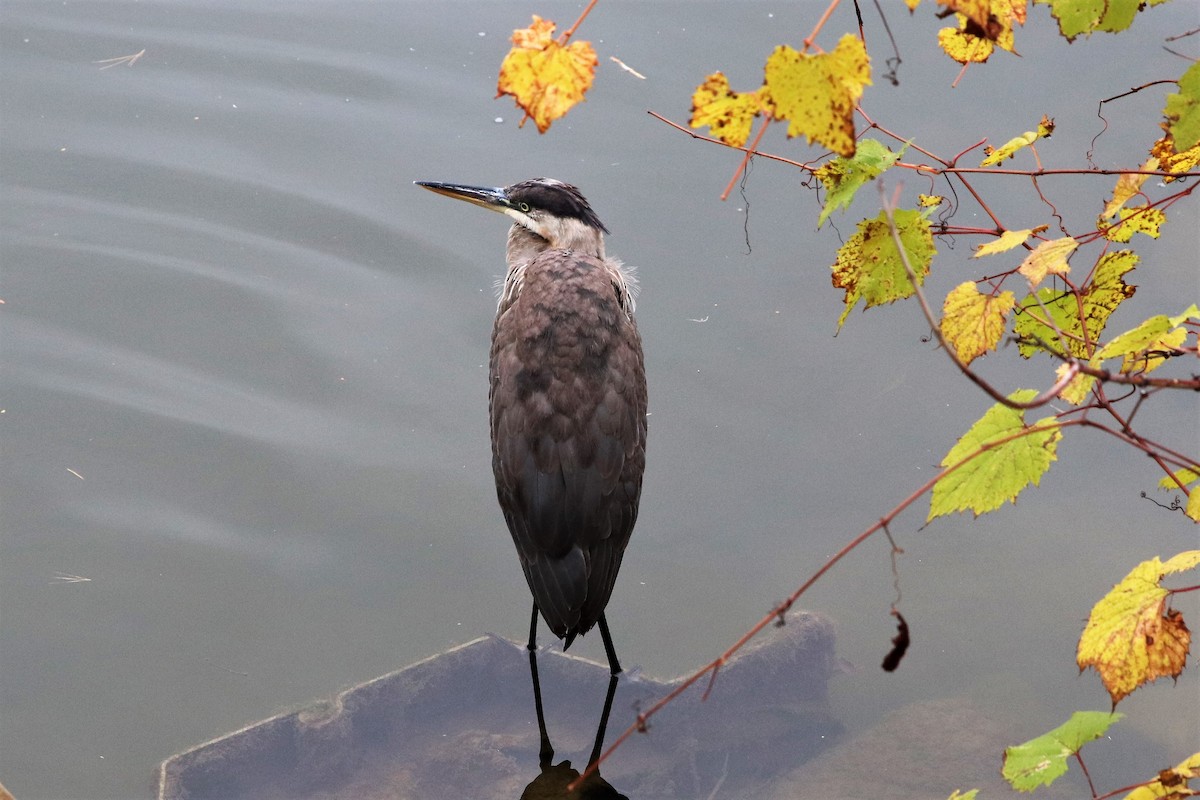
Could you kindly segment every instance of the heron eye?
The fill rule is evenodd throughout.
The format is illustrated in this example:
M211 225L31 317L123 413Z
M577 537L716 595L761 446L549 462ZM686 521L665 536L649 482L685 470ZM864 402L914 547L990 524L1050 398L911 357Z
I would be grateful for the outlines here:
M524 202L519 202L518 206L521 212L525 213L529 212L531 207L528 203Z

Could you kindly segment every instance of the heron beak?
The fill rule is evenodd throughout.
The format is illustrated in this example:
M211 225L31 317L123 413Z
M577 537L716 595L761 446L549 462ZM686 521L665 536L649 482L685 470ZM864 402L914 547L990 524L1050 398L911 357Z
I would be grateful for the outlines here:
M470 186L457 184L427 181L415 181L414 183L433 192L456 199L463 200L476 205L496 212L503 213L511 206L504 189L499 187L495 188Z

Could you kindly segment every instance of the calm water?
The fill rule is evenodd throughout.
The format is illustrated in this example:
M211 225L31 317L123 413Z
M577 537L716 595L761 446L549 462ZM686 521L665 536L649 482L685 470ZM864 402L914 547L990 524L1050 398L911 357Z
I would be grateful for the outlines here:
M759 161L748 184L750 252L745 244L746 202L716 199L737 161L730 152L686 138L644 114L648 108L685 121L692 88L716 68L749 89L775 43L799 44L825 4L602 3L579 33L597 44L603 64L588 102L542 137L492 91L509 32L535 9L503 3L6 2L0 27L3 411L0 667L0 778L19 798L146 797L155 764L178 750L489 632L522 637L529 600L491 489L484 364L505 231L503 220L413 188L415 178L496 184L547 174L580 184L612 232L608 250L641 269L640 313L651 391L651 443L642 514L609 614L623 661L667 676L713 658L836 550L932 474L932 466L988 404L928 343L915 305L855 313L835 340L841 296L828 285L838 231L813 232L817 203L795 170ZM836 570L802 602L837 619L841 655L863 668L837 680L835 706L853 732L915 700L969 693L1041 734L1075 710L1109 707L1096 678L1076 675L1073 644L1092 603L1139 560L1196 546L1196 528L1138 498L1157 478L1143 458L1095 437L1070 436L1042 488L992 518L942 521L921 532L919 510L895 525L913 650L895 676L875 668L889 645L893 590L885 543L874 541ZM1099 127L1096 100L1183 70L1160 40L1195 25L1195 3L1182 1L1142 16L1133 33L1067 45L1046 32L1044 7L1017 40L1023 59L1001 54L950 90L957 66L934 51L931 12L890 14L904 57L900 87L874 86L865 98L875 117L934 151L954 153L986 135L1001 142L1050 113L1060 124L1042 158L1077 166ZM1140 691L1121 706L1129 716L1088 765L1108 789L1143 778L1193 751L1200 728L1177 708L1198 692L1194 668L1178 683ZM1113 320L1118 329L1197 299L1195 204L1161 241L1140 243L1139 296ZM1162 94L1154 90L1110 106L1096 158L1102 166L1130 163L1156 135ZM1146 434L1198 447L1195 397L1158 398ZM1095 217L1111 178L1046 182L1074 225ZM986 186L999 214L1017 228L1044 219L1023 180ZM961 282L971 241L960 241L935 264L934 292ZM987 370L1003 386L1045 385L1049 370L1019 374L1004 357ZM544 2L536 11L568 26L581 5ZM834 216L843 237L876 204L870 191L855 216ZM809 151L777 134L765 148L807 159ZM102 69L96 62L146 49L135 65ZM646 75L641 82L606 60L612 54ZM840 10L831 30L855 29L851 10ZM955 221L971 225L981 216L967 205ZM579 652L603 657L593 636Z

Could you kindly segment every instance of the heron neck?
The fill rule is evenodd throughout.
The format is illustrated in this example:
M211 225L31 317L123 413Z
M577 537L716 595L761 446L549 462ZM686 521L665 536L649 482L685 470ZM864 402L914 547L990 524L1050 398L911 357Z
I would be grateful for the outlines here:
M574 220L568 220L545 230L549 238L539 235L520 224L513 224L509 232L506 251L506 260L510 269L515 266L529 263L544 251L557 249L572 251L594 256L602 260L605 258L603 235L595 229Z

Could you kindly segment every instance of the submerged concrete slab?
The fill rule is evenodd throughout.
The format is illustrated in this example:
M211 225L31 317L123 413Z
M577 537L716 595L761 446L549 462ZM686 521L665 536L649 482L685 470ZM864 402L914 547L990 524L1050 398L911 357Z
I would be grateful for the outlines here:
M539 651L538 664L548 733L556 752L554 766L542 771L528 655L524 645L487 635L351 689L305 710L278 715L172 756L160 766L156 790L159 800L376 798L476 798L533 796L541 785L557 782L575 765L581 770L592 748L608 685L607 666L552 650ZM721 796L744 796L755 787L762 790L832 744L842 730L828 709L827 681L836 668L833 625L820 615L798 611L724 666L710 700L700 702L706 679L652 719L650 730L633 738L600 770L613 791L597 783L593 796L629 796L641 799L706 797L719 785ZM679 681L661 681L632 670L618 681L606 742L610 741Z

